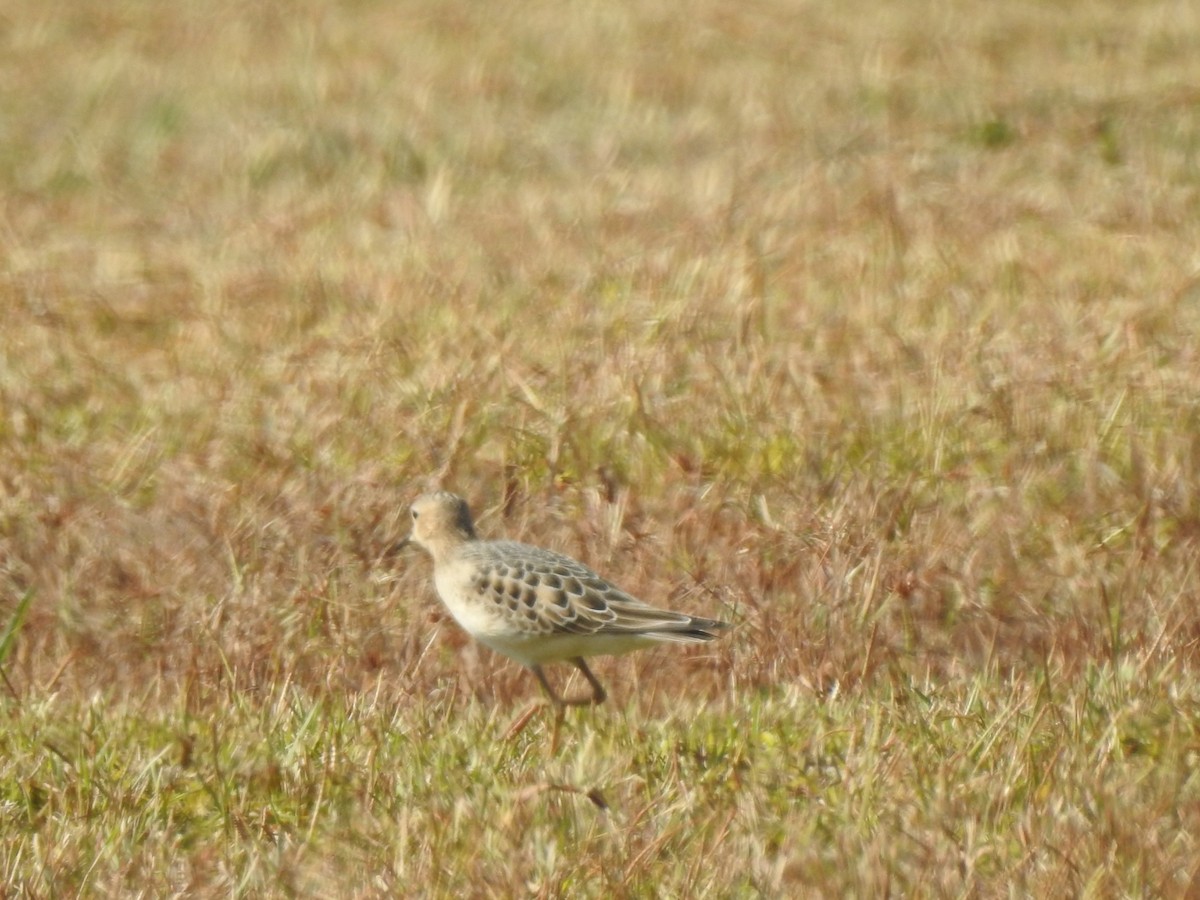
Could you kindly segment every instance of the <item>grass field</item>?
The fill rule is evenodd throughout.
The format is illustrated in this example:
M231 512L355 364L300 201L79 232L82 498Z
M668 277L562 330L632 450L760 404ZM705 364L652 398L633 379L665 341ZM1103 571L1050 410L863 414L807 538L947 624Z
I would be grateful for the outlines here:
M1182 2L784 2L146 2L142 0L14 0L0 21L0 896L1180 897L1200 895L1200 5ZM539 543L577 556L645 600L736 624L719 644L596 662L610 703L570 714L553 756L548 716L506 744L505 726L539 691L529 672L467 642L436 601L425 556L389 557L411 498L436 483L470 498L483 534Z

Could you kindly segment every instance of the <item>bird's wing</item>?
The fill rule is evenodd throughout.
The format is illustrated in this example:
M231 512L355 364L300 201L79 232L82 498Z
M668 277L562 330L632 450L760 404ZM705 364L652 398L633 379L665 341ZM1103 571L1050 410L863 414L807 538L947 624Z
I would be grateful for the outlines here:
M487 559L481 560L473 582L473 590L490 599L507 616L524 619L537 633L631 635L641 634L668 640L699 641L712 639L726 624L651 607L617 588L582 563L560 554L521 544L506 542L493 545Z

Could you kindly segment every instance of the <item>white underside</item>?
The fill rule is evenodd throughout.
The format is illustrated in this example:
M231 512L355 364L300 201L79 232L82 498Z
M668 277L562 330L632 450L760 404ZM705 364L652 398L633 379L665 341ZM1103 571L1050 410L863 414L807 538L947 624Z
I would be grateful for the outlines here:
M618 655L662 642L655 637L643 635L600 635L592 634L576 635L570 634L526 636L515 636L510 633L485 635L476 633L475 637L490 648L528 667L538 664L599 655Z

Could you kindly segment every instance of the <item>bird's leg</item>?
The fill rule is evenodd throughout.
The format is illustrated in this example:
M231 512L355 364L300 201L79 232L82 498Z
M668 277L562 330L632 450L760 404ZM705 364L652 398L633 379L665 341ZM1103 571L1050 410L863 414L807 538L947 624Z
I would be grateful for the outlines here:
M562 698L556 694L546 678L540 665L534 665L533 670L555 709L555 715L551 740L550 754L553 755L557 752L560 728L564 718L566 705L572 705L571 701Z
M540 665L535 664L531 668L548 697L549 704L556 708L556 720L552 747L556 747L558 726L562 719L565 703L552 689ZM546 705L546 701L535 701L518 716L505 732L504 739L511 740L520 734L528 724L536 712Z
M551 744L551 753L556 752L558 740L559 729L564 717L565 707L570 706L593 706L603 703L606 699L606 693L602 685L588 666L583 657L575 657L569 661L582 673L589 683L592 689L592 695L569 698L563 698L558 701L557 712Z
M592 696L574 698L562 701L565 705L574 706L599 705L605 702L607 696L605 690L588 666L583 657L575 657L569 661L580 670L591 686L593 691Z
M553 690L540 665L535 665L531 668L547 696L550 704L555 708L555 717L552 735L551 754L557 750L559 730L563 721L566 707L571 706L589 706L601 704L607 699L606 691L586 663L584 657L576 657L569 660L586 678L593 690L590 696L562 698ZM517 717L504 734L506 740L514 738L522 732L534 715L544 704L539 702L531 705Z

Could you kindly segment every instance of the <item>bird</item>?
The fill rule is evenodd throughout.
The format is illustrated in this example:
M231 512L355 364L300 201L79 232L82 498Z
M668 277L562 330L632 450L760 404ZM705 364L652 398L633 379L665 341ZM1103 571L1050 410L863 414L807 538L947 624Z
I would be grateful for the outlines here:
M413 544L432 558L434 586L439 597L457 623L477 641L531 670L556 712L553 744L566 707L599 705L607 699L606 691L586 662L588 656L621 654L662 643L692 644L712 641L730 626L727 622L656 608L623 591L579 561L557 552L509 540L485 540L478 537L467 501L452 492L439 490L421 495L410 506L411 533L396 546L398 550ZM567 661L582 673L592 693L572 698L557 694L545 676L544 664ZM534 706L507 730L510 737L520 732L536 710Z

